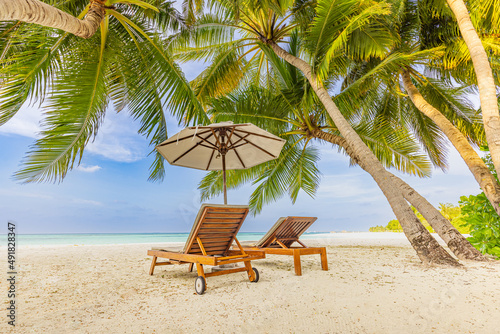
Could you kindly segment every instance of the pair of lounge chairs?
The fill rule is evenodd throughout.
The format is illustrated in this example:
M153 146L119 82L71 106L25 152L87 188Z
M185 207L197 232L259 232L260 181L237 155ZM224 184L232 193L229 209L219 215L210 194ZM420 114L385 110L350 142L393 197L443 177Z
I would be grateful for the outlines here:
M293 217L281 218L257 244L243 247L236 237L239 230L249 211L248 206L226 205L215 205L203 204L200 209L183 250L179 252L165 249L153 249L148 251L148 255L153 256L149 274L153 275L155 266L179 264L189 264L189 272L196 265L198 276L195 282L195 291L199 294L203 294L206 289L206 278L216 276L246 271L250 282L259 282L259 273L256 268L252 268L251 261L265 258L265 254L292 255L294 259L295 273L301 275L300 255L320 254L322 269L328 270L326 251L325 247L306 247L299 239L300 235L306 231L317 218L311 217ZM204 271L203 265L218 266L243 262L244 266L227 269L223 267L217 271L208 273ZM301 247L292 247L293 242L299 243ZM168 261L158 262L157 258L164 258ZM237 247L232 247L234 242Z

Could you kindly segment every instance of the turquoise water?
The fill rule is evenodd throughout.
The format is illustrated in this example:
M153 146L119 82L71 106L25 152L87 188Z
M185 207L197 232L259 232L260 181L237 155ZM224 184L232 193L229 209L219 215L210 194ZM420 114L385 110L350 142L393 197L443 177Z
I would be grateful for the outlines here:
M91 233L89 234L20 234L16 235L16 242L17 246L48 245L87 245L110 244L123 244L146 243L185 242L189 233L98 233ZM240 232L238 235L238 240L243 241L249 241L258 240L265 234L256 232ZM303 238L319 238L326 233L318 233L304 233ZM7 235L2 235L2 245L5 245Z

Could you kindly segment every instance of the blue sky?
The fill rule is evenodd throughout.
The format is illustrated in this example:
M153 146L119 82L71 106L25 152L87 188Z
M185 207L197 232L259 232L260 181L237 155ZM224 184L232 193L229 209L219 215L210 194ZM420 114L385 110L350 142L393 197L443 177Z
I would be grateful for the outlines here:
M41 110L34 108L24 108L16 117L0 129L0 150L1 154L0 177L0 215L2 221L11 220L17 222L19 233L87 233L110 232L130 233L151 232L184 232L189 230L200 203L197 185L206 172L167 165L166 177L163 183L152 183L147 181L151 157L146 156L150 150L145 139L137 134L138 125L124 112L119 114L109 111L96 139L86 150L81 165L69 173L61 184L18 184L12 178L12 174L17 170L24 155L36 137ZM382 194L370 176L357 167L348 167L348 159L326 145L320 145L321 159L319 167L323 174L320 187L314 200L305 194L300 195L295 205L285 198L265 208L260 215L248 218L241 231L265 231L280 216L295 215L318 216L318 220L311 230L318 231L363 231L374 225L385 225L394 215ZM436 170L432 178L423 179L405 176L404 178L435 205L441 202L457 203L460 195L480 192L478 186L457 154L450 154L450 168L447 174ZM228 196L230 204L245 204L253 188L249 185L236 190L230 190ZM171 136L179 129L173 120L168 129ZM222 198L214 198L210 203L222 203Z
M163 183L152 183L147 181L149 167L153 159L147 156L150 150L147 140L137 134L138 124L133 122L125 110L117 114L110 109L97 137L87 148L80 166L70 172L61 184L18 184L12 178L12 174L18 169L24 155L34 141L40 128L42 110L35 107L25 107L11 120L0 129L0 218L5 224L9 219L17 223L19 233L92 233L107 232L130 233L167 232L185 232L189 230L200 205L197 185L206 172L167 165L166 177ZM241 231L266 231L278 217L291 215L318 216L317 221L310 231L366 231L370 226L387 224L394 216L387 202L371 177L358 167L349 167L347 158L337 153L331 146L320 145L321 159L318 166L323 175L320 187L314 199L304 194L300 195L294 206L287 197L267 207L257 217L248 217ZM461 195L479 193L479 188L460 157L450 149L449 161L450 167L447 173L436 170L432 178L422 179L404 176L405 180L435 205L448 202L456 204ZM236 190L230 190L228 194L229 204L246 204L253 188L249 185ZM192 79L204 68L201 64L182 65L187 78ZM168 123L169 135L175 134L179 129L173 120ZM212 199L209 203L223 203L221 197Z

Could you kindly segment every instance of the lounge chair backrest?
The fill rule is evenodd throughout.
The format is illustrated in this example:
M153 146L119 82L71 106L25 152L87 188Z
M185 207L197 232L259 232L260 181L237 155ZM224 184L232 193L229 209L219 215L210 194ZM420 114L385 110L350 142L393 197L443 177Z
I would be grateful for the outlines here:
M197 237L199 237L203 245L207 255L220 255L224 256L226 252L230 249L235 237L238 232L248 213L250 207L239 205L227 205L203 204L200 209L183 251L185 254L203 254L197 241Z
M317 217L290 217L281 217L256 245L258 247L280 247L280 245L275 242L273 242L275 238L282 242L286 247L290 247L317 219Z

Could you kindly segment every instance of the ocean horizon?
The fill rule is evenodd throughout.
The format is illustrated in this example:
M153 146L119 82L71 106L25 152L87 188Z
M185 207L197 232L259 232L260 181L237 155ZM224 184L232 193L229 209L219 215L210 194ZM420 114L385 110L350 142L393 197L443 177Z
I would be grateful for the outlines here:
M71 233L49 234L16 234L16 246L62 245L94 245L117 244L157 243L180 242L186 242L189 233L177 232L179 233ZM259 240L266 232L239 232L237 238L241 241L248 241ZM305 232L301 238L308 239L321 239L326 238L331 234L336 234L331 232ZM2 246L6 241L7 234L2 234Z

